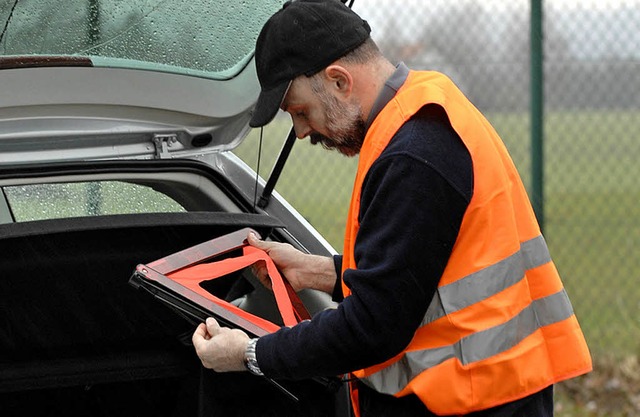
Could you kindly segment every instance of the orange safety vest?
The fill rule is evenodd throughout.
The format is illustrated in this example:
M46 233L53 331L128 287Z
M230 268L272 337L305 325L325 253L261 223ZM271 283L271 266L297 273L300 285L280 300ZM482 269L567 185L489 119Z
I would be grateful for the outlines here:
M537 222L520 177L503 143L491 125L451 81L441 73L410 71L408 78L395 96L377 116L367 133L361 152L346 227L343 263L343 271L357 268L354 247L359 227L358 217L362 184L369 169L401 126L429 102L444 107L454 129L462 139L472 157L474 178L473 196L463 218L458 236L434 297L415 336L403 352L381 364L354 373L360 380L378 391L399 397L414 393L434 413L444 415L464 414L493 407L531 395L552 384L590 371L592 367L589 350ZM343 283L343 292L346 298L351 292Z

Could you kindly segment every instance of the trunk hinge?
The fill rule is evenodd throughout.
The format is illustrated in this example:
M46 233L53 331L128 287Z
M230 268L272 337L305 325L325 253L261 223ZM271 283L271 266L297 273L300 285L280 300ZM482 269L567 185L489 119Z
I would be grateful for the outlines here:
M155 159L167 159L172 157L169 150L177 141L177 134L155 134L153 137L153 141L155 149Z

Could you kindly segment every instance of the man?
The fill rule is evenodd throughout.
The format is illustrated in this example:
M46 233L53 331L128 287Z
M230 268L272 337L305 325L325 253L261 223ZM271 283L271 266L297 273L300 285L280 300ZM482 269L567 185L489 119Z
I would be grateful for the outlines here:
M357 379L352 385L352 398L356 414L381 416L392 415L552 416L553 412L553 383L588 372L592 367L589 352L516 170L502 142L486 120L442 73L411 71L402 64L395 66L383 57L369 36L370 25L337 0L301 0L287 4L267 22L256 43L256 65L262 89L251 123L255 128L271 122L279 107L291 114L297 136L350 156L360 155L346 230L344 254L333 259L300 253L290 246L249 237L249 243L267 252L296 289L315 288L332 294L340 303L337 309L317 314L313 319L252 341L242 331L220 328L213 318L198 327L192 339L204 366L220 372L245 370L275 378L301 378L352 373Z

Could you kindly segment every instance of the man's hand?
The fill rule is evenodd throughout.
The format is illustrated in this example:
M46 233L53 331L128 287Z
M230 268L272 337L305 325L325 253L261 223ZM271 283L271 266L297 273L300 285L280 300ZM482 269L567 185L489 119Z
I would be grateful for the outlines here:
M192 339L196 352L205 368L212 369L217 372L243 371L246 370L244 363L244 356L247 345L250 339L248 335L239 329L231 329L219 326L218 322L212 318L207 318L206 323L201 323L194 332Z
M289 282L295 291L299 291L306 288L313 288L331 294L333 290L337 278L332 258L315 255L307 254L295 249L292 245L278 242L269 242L258 239L253 233L249 233L247 239L248 243L253 246L266 252ZM254 266L254 271L265 287L271 289L271 283L268 277L266 265L262 263Z

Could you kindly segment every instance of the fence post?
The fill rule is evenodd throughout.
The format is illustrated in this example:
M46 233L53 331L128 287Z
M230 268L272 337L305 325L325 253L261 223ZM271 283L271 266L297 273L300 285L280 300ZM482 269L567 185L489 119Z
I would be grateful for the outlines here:
M543 9L542 0L531 0L530 43L531 66L530 71L531 123L532 199L532 204L541 228L544 229L544 196L543 192L544 180L544 97L543 44L544 40L543 33Z

